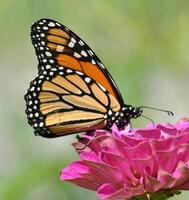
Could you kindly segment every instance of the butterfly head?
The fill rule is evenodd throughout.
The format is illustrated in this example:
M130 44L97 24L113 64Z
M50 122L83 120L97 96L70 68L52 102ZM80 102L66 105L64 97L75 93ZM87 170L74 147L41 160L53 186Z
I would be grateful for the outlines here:
M108 114L108 122L107 127L108 129L111 128L114 123L120 128L122 128L126 126L126 125L130 123L130 121L132 118L136 118L140 116L141 115L143 111L141 107L134 107L130 105L124 105L119 112L113 113L115 112L109 111Z
M132 118L137 118L142 115L143 109L140 107L134 107L130 105L124 105L121 110L121 112L122 114L123 112L122 117L123 115L122 122L121 126L123 127L129 123Z
M140 107L135 107L129 106L130 112L131 119L132 118L138 118L140 115L141 117L141 115L143 111L144 110Z

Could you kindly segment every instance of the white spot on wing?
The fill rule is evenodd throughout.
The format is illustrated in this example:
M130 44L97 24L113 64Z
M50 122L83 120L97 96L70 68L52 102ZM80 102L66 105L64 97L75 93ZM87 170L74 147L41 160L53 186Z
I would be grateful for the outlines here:
M79 43L82 47L84 44L85 43L81 40L80 39Z
M98 62L99 65L104 69L105 69L105 66L100 62Z
M95 65L96 63L94 59L93 60L92 58L91 63Z
M57 26L61 26L61 24L57 23L56 24Z
M43 125L43 122L40 122L39 126L42 127L43 127L44 123Z
M91 80L91 78L87 77L86 76L85 80L88 84Z
M52 68L51 71L57 71L57 68Z
M31 87L30 91L34 91L35 87Z
M95 54L91 51L93 50L88 50L88 53L92 56Z
M44 25L43 30L48 30L48 28L49 27L45 26Z
M75 44L72 42L71 42L67 45L71 48L73 48Z
M54 72L51 71L49 74L50 76L54 75Z
M112 115L112 111L110 109L108 112L109 115Z
M52 67L50 65L46 65L46 69L50 69Z
M67 69L66 71L67 73L71 73L74 72L70 69Z
M39 112L35 113L35 117L39 117L39 113L37 113Z
M47 52L44 53L49 57L53 55L51 53L47 51Z
M82 56L76 52L74 52L74 57L79 58Z
M79 75L83 75L83 73L79 71L77 71L75 72Z
M76 43L76 41L72 36L71 41L71 42Z
M35 122L34 127L37 127L39 125L36 123Z
M55 25L55 23L53 22L51 22L47 25L50 27L54 27Z
M44 77L45 76L41 75L40 74L39 79L43 79Z
M81 55L83 55L85 57L87 57L87 53L83 50L81 51Z

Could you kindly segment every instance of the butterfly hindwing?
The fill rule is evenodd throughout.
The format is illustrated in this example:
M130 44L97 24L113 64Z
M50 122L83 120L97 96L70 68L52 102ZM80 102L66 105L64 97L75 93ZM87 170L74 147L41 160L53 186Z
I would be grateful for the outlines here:
M119 103L110 93L92 79L84 74L80 72L61 67L55 67L42 72L31 82L30 87L25 97L27 107L26 111L29 123L34 127L36 134L38 134L47 137L52 137L86 131L105 127L107 123L107 114L110 109L112 109L116 112L120 110Z

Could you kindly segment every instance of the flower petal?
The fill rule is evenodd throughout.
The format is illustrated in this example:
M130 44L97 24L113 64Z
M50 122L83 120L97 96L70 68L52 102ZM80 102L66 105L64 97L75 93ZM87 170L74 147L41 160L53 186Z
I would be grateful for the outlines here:
M137 195L136 196L144 193L144 190L142 185L139 186L134 188L128 188L124 186L124 187L116 189L115 186L110 183L107 183L103 185L98 189L97 194L98 195L100 199L117 199L121 200L122 199L126 199L131 197L135 195Z
M88 180L82 176L85 175L91 175L90 168L82 162L80 161L74 161L76 162L72 162L67 168L63 169L60 173L60 179L63 181L68 181L77 185L81 187L84 187L92 190L96 190L100 185L99 184L95 182L95 178L94 180Z

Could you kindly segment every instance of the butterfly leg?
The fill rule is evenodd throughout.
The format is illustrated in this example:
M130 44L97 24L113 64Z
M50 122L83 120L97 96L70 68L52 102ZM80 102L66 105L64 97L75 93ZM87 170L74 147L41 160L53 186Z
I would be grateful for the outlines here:
M79 142L83 140L84 138L81 136L77 134L76 137L76 138L78 141Z
M76 135L76 137L78 140L78 142L82 142L80 143L84 144L84 146L80 148L76 148L77 151L82 151L83 150L90 145L93 141L94 140L95 140L96 135L93 135L94 138L90 140L87 142L85 137L84 139L82 136L78 135Z

